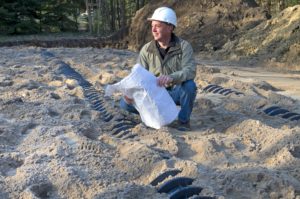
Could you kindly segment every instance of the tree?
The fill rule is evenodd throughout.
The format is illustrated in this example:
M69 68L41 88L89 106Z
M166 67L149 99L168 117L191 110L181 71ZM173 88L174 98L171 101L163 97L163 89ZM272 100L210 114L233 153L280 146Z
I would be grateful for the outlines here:
M2 0L1 2L0 13L1 21L0 19L1 29L1 33L8 34L24 34L35 33L39 32L39 26L37 21L36 20L37 15L36 10L37 9L39 4L37 0L26 0L28 1L17 0L13 2L11 2L8 0Z
M116 8L115 10L115 5L114 0L110 0L110 17L111 15L110 21L111 27L110 25L110 30L111 32L115 32L116 28L115 23L116 25L116 18L115 14L116 14L115 12Z
M79 14L79 1L77 0L62 0L59 2L56 0L44 0L43 2L42 0L41 11L41 17L40 21L42 29L42 31L48 32L71 31L77 31L78 27L77 18Z
M78 29L78 25L77 18L79 14L79 11L82 7L82 0L25 0L13 0L15 1L7 0L0 0L0 34L29 34L41 32L75 31L79 30Z
M147 1L143 0L85 0L86 4L86 9L88 12L89 24L89 28L90 32L95 32L102 35L111 34L119 30L125 29L129 23L129 19L134 15L137 10L144 6Z

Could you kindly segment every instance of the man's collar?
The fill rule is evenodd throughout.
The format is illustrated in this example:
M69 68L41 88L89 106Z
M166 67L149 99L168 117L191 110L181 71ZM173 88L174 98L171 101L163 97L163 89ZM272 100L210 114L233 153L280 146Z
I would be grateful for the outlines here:
M169 44L170 50L171 51L175 50L179 48L180 48L179 39L174 33L172 33L171 38L171 40ZM157 44L155 43L159 43L154 40L152 40L148 48L148 52L152 52L152 53L156 52Z
M167 47L167 48L174 47L176 45L176 41L175 37L176 37L174 33L172 33L170 41ZM156 45L156 46L160 48L161 47L158 41L155 41Z
M171 38L169 45L169 47L174 47L176 44L176 38L177 38L174 33L172 33Z

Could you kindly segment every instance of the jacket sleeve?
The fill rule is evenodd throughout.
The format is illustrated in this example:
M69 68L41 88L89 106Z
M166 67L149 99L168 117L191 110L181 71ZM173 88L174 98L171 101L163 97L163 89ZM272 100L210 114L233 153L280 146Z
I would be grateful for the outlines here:
M169 75L173 78L173 83L175 84L179 84L185 81L190 80L195 78L196 74L196 64L194 58L192 46L187 42L185 41L182 46L182 53L181 66L181 70L175 72Z
M149 64L148 66L146 55L147 57L146 52L146 45L144 45L142 49L140 51L137 61L137 63L141 64L145 69L149 70Z

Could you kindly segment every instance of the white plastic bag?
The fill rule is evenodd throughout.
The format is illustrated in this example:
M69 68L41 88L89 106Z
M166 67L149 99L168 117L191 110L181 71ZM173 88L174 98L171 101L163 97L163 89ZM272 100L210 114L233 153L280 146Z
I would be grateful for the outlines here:
M139 113L143 122L148 126L153 128L158 129L170 123L175 120L179 112L179 111L174 102L165 88L157 86L157 78L143 67L139 64L136 64L132 69L131 73L126 77L119 82L115 84L107 86L105 90L105 95L108 96L112 95L115 92L121 92L122 94L134 99L134 106Z

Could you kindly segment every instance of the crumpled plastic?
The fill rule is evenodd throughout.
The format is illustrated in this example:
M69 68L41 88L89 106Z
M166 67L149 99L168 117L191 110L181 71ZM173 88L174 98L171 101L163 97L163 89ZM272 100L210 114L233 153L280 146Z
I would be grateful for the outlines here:
M157 78L153 74L148 71L140 64L136 64L132 69L131 73L126 77L119 82L115 84L111 85L107 85L105 92L105 96L110 96L117 92L120 92L130 98L134 99L133 105L139 113L144 124L155 129L159 129L163 126L167 125L173 122L178 116L179 110L171 97L165 88L157 85Z

